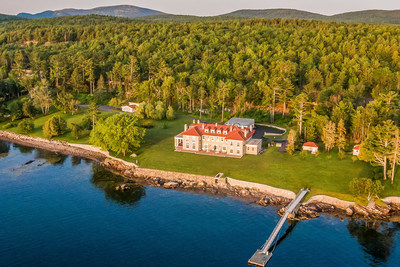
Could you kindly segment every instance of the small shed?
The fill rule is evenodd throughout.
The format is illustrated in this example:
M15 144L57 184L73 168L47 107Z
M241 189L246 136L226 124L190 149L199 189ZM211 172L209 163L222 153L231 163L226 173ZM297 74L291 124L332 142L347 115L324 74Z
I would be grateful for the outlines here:
M314 153L318 152L318 145L316 143L312 142L307 142L303 144L302 149L307 151L311 151L312 154L316 154Z
M134 113L137 108L139 105L139 103L135 103L131 102L126 106L122 106L121 108L123 112L132 113Z
M358 144L359 145L355 145L353 148L353 154L354 156L358 156L360 153L360 145Z

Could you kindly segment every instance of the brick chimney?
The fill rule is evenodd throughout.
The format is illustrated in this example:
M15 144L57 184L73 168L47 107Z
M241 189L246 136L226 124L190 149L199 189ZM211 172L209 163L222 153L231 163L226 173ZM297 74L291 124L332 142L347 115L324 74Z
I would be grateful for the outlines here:
M254 131L253 130L253 125L250 125L250 132Z
M187 131L188 125L186 123L184 126L184 131Z
M193 118L193 124L197 123L196 122L195 118L194 120Z
M203 124L202 122L202 128L204 131L205 126L204 122Z
M234 131L233 130L233 126L231 124L230 128L230 132Z
M197 120L197 124L200 124L200 120Z

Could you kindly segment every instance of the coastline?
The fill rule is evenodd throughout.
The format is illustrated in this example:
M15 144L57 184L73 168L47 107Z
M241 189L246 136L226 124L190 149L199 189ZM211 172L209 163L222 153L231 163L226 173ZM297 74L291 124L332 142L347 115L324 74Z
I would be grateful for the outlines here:
M294 192L262 184L249 182L226 177L222 178L144 168L139 167L135 164L110 156L108 152L104 152L100 148L89 145L74 144L66 142L18 134L5 131L0 131L0 140L7 141L27 146L43 149L54 152L90 159L98 162L98 164L113 172L122 176L129 180L168 189L184 190L208 193L234 197L249 201L255 202L263 206L275 206L282 207L277 214L283 214L285 207L296 195ZM355 203L323 195L311 196L311 198L300 206L298 214L295 219L308 219L319 217L321 213L366 220L397 220L400 213L400 197L388 197L383 199L387 206L372 205L362 206Z

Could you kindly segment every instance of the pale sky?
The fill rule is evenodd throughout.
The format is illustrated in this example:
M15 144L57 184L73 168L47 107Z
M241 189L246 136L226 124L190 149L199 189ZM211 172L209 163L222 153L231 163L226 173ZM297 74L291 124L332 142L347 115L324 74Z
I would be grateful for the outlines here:
M400 9L400 0L0 0L0 13L14 15L21 12L35 13L47 10L56 10L68 8L92 8L100 6L105 6L125 4L138 6L153 9L167 13L175 14L196 15L206 16L217 15L241 9L257 9L280 8L290 8L314 12L329 15L350 11L354 11L372 9L385 9L387 10Z

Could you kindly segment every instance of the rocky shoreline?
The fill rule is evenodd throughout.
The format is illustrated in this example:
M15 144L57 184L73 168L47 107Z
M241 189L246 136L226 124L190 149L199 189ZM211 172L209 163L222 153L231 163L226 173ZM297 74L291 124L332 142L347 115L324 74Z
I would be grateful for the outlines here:
M48 150L54 152L86 158L97 161L98 164L109 170L126 178L128 182L131 181L141 184L177 190L181 190L233 197L252 202L257 203L263 206L275 206L281 208L278 212L279 216L283 214L287 205L295 197L295 193L288 190L276 188L266 185L237 180L227 177L220 178L150 169L141 168L132 163L111 157L106 153L101 151L97 148L86 145L79 145L36 137L27 136L4 131L0 131L0 140L8 141L27 146ZM326 196L312 196L310 200L300 205L296 218L291 217L290 219L301 220L310 219L318 217L322 214L328 214L335 215L339 217L347 217L365 220L378 220L387 221L395 219L400 215L400 204L390 199L400 199L395 197L387 198L388 206L380 206L376 204L366 206L362 206L352 202L344 201L334 198Z

